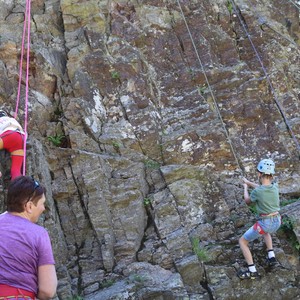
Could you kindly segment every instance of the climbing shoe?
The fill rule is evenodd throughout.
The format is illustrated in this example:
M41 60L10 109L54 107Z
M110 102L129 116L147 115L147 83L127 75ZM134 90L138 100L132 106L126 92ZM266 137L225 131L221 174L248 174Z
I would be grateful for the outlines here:
M237 274L237 276L241 279L251 279L256 280L254 279L259 279L259 275L258 272L250 272L249 270L245 271L240 270Z
M278 263L275 257L271 257L273 258L267 258L267 263L269 267L273 267L278 266Z

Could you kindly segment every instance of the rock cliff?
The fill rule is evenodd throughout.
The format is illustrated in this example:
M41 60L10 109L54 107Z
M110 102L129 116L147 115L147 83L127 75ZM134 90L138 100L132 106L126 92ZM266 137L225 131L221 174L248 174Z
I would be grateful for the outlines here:
M300 54L299 1L273 0L209 0L205 1L133 0L34 0L31 9L31 31L27 171L46 185L48 210L41 222L49 231L53 246L59 283L57 299L87 299L92 300L123 299L300 299L299 264L300 222L296 201L300 196L300 148ZM265 265L266 250L262 241L258 240L251 245L261 278L257 282L239 281L235 271L244 265L244 260L238 246L238 238L256 219L243 202L241 176L254 180L257 161L266 157L274 159L276 166L276 178L280 186L284 217L284 226L274 237L274 248L281 266L272 272ZM15 107L19 73L19 64L25 5L23 0L6 0L0 2L0 102L2 107L13 113ZM1 152L1 169L4 174L3 191L6 187L10 162L7 154ZM19 120L24 121L25 78L22 78L22 93ZM1 204L4 209L5 193L1 193Z

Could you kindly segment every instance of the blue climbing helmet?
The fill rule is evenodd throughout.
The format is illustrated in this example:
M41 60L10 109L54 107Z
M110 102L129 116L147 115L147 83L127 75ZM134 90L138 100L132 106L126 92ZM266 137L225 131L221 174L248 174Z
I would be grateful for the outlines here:
M0 118L5 116L9 116L8 115L4 110L0 110Z
M264 159L260 161L257 167L257 170L262 173L269 175L273 175L275 172L275 163L270 159Z

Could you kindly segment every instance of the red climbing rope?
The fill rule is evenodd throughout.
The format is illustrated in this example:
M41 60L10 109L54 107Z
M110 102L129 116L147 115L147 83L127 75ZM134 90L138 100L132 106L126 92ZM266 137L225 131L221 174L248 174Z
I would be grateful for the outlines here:
M26 86L25 93L25 108L24 133L24 145L23 150L24 148L23 169L23 175L25 175L26 165L26 150L27 130L28 108L29 81L29 75L30 53L30 30L31 0L26 0L26 5L24 17L24 22L22 38L21 53L19 71L19 78L17 98L15 111L14 118L17 118L18 111L20 99L21 89L22 75L23 59L25 47L25 38L27 33L27 45L26 66L26 77L25 82Z

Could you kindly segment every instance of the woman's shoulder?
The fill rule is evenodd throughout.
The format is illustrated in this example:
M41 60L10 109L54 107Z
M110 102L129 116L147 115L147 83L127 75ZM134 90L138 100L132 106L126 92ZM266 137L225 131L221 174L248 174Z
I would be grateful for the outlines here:
M23 217L19 216L13 214L8 212L5 212L0 215L0 220L2 219L13 224L15 225L13 226L18 226L23 228L32 232L43 232L47 231L44 227L38 224L34 223Z
M34 223L30 221L28 222L29 224L27 225L37 232L47 232L47 231L42 225L35 223Z

